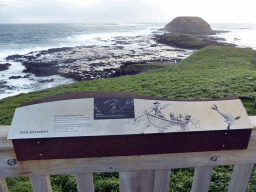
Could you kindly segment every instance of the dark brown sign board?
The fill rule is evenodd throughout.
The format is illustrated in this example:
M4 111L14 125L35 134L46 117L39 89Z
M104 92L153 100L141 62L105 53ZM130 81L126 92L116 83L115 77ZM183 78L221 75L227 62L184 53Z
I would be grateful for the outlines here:
M237 96L207 100L181 100L148 96L127 93L100 91L89 91L63 94L45 98L23 104L20 108L16 109L8 139L12 139L16 155L18 161L33 160L77 158L122 156L177 153L211 151L246 149L250 138L252 127L246 112ZM47 113L42 110L50 108L48 107L52 107ZM40 116L32 116L37 112ZM85 104L93 108L84 107ZM39 124L41 128L36 128ZM27 127L26 131L23 127Z

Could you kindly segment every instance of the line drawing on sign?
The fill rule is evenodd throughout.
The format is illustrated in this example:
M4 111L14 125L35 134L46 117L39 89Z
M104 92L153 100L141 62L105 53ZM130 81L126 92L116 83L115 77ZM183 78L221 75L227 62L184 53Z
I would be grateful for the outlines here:
M153 106L151 106L150 110L144 110L144 114L136 118L135 118L134 122L139 121L138 119L139 119L145 116L150 124L151 125L158 128L160 132L163 132L169 128L176 127L176 130L178 125L180 131L185 131L187 130L187 126L196 128L197 129L198 127L195 125L199 123L200 122L194 123L192 120L192 116L193 115L184 113L185 114L174 114L173 112L169 111L169 118L168 118L160 111L163 109L164 109L171 104L163 105L165 106L161 107L159 102L157 101L153 103Z
M235 118L229 113L223 110L218 110L220 109L216 106L218 105L213 104L213 107L212 105L211 109L216 111L225 119L224 122L228 123L227 130L230 130L230 126L235 124L235 121L241 118L241 115L240 115Z

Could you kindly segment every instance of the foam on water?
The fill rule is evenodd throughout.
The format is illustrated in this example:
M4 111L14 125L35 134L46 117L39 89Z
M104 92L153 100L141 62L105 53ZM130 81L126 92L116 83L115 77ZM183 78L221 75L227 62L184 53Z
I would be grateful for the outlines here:
M65 78L57 75L45 77L37 77L33 74L22 73L25 68L21 63L17 62L7 62L10 63L11 65L8 70L2 71L1 72L1 78L0 82L4 83L5 88L4 86L1 90L0 93L0 99L2 99L6 97L13 96L22 93L26 93L30 92L54 87L59 85L68 84L75 82L74 80ZM16 78L14 77L18 77L21 76L20 78ZM30 75L27 78L26 75Z
M109 45L113 45L116 37L131 37L140 36L140 35L144 36L152 34L152 31L154 31L158 28L154 29L151 29L150 27L147 28L142 30L136 31L116 32L107 33L105 32L99 34L99 33L88 34L74 35L70 36L66 38L60 39L60 41L67 42L69 43L68 46L72 45L72 46L91 45L100 45L104 46ZM65 43L60 46L67 46Z
M224 38L226 43L232 43L237 45L237 47L246 48L251 48L255 50L256 50L256 24L250 23L216 23L211 25L214 30L226 30L230 32L213 35L222 38Z
M16 95L20 93L26 93L38 90L54 87L59 85L72 83L76 81L55 75L46 77L36 77L35 75L28 73L22 73L25 68L20 62L7 61L4 59L8 56L17 54L22 55L34 52L45 50L52 48L71 47L78 46L99 45L106 46L113 45L116 37L129 37L141 35L143 36L151 34L152 31L159 27L152 29L152 24L124 24L126 23L112 24L72 24L69 26L74 30L68 31L66 25L62 25L64 29L62 37L56 37L56 33L52 35L51 27L55 27L52 25L44 25L45 29L40 25L10 25L9 28L17 30L17 32L9 31L13 33L13 43L10 38L8 39L5 38L3 33L0 40L0 64L9 63L11 64L8 70L2 71L0 73L0 85L2 85L0 92L0 99L10 96ZM22 43L23 39L17 35L18 31L18 27L28 30L31 34L31 42L27 39ZM39 39L44 38L46 33L49 33L48 37L53 36L51 39ZM21 36L29 36L29 34L21 33ZM21 76L21 78L16 78L17 76ZM7 26L2 27L4 30ZM29 74L29 78L25 76ZM125 26L125 29L121 28ZM129 46L135 46L134 44Z
M251 30L240 30L232 31L228 33L220 35L218 36L224 38L225 38L228 43L232 43L237 45L238 47L247 48L247 47L252 48L256 50L256 30L255 30L249 29Z

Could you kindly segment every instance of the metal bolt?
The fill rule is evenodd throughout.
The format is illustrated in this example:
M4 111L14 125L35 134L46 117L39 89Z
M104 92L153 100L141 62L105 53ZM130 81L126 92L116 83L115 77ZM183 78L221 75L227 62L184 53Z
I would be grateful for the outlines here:
M225 147L225 145L222 145L222 147Z
M7 160L7 163L12 166L13 165L17 164L17 163L16 159L11 159Z
M40 154L40 156L43 156L43 154Z
M218 157L216 156L214 156L209 159L212 161L217 161Z
M39 144L40 144L40 141L36 142Z
M229 133L225 132L225 136L226 135Z

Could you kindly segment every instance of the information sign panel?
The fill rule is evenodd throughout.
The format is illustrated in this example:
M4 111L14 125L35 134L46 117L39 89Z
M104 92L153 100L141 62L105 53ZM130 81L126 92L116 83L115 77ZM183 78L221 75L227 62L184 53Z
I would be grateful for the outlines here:
M167 142L172 145L169 149L160 153L192 151L197 151L193 143L198 143L199 135L209 137L207 147L197 147L200 151L208 150L209 146L214 146L214 141L219 140L220 144L216 147L210 147L210 150L218 150L229 149L227 143L227 137L222 140L219 138L210 139L211 136L219 137L224 134L229 136L233 134L233 137L229 137L231 143L233 139L240 139L242 144L232 148L239 149L247 147L252 127L252 125L240 100L236 97L212 100L195 101L167 99L115 92L83 92L77 97L77 93L52 97L45 100L39 100L16 109L8 137L8 139L13 139L16 153L17 154L18 143L22 142L23 150L25 145L32 142L28 147L35 147L32 141L40 141L37 139L44 139L44 145L49 147L46 141L50 141L51 145L57 141L63 143L60 139L67 139L72 140L70 147L75 146L75 142L72 138L78 139L88 146L88 140L92 141L101 140L102 143L98 143L99 148L106 144L113 148L114 143L127 141L124 144L127 152L123 154L113 152L106 156L117 155L132 155L128 150L136 143L142 147L140 152L136 152L134 155L141 154L148 150L142 149L151 145L144 145L148 140L155 140L156 137L163 142L157 141L159 147ZM237 138L234 137L239 131L240 136ZM200 138L202 146L207 143L202 143L204 139ZM123 151L122 146L119 146L118 150ZM180 143L182 141L188 144L184 148L184 143ZM180 147L180 151L172 148ZM93 155L87 155L84 157L92 157ZM151 153L157 153L161 149ZM141 141L145 142L141 146ZM151 154L149 151L145 154ZM185 137L187 141L183 141Z

